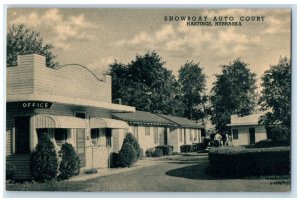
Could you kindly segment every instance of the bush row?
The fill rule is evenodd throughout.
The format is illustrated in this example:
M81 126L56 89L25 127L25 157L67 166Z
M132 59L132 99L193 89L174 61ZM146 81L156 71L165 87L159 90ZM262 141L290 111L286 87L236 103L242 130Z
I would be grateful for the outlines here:
M290 147L282 147L260 148L251 148L249 149L241 147L224 147L222 148L212 148L209 153L209 166L208 170L209 174L216 176L223 177L236 177L266 175L276 175L289 174L290 170Z
M195 143L197 144L185 145L180 146L180 152L197 152L205 149L206 148L205 143Z
M79 174L80 168L80 161L78 156L73 146L67 143L63 144L61 149L57 155L53 144L50 139L49 135L47 133L43 133L40 138L38 143L34 151L31 156L31 171L33 179L38 182L43 182L48 181L53 179L64 180Z
M157 146L155 148L151 148L146 150L145 155L148 157L154 157L169 156L173 154L173 146L169 145L161 145Z

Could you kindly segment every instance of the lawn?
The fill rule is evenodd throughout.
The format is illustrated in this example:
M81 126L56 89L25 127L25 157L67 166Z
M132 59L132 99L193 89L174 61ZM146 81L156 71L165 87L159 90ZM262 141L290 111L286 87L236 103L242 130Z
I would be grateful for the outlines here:
M290 178L288 175L280 176L268 176L241 178L233 179L217 178L207 175L205 171L208 165L208 158L204 156L183 156L177 155L164 158L152 159L147 160L148 165L145 167L107 176L103 176L83 181L63 181L59 182L53 181L46 183L28 183L19 184L7 183L6 191L45 191L98 192L290 192Z

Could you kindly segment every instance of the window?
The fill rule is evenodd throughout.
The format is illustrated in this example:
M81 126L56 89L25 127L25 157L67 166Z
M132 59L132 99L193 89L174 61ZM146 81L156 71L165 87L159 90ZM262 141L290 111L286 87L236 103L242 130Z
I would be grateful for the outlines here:
M65 143L67 143L68 135L68 130L66 129L65 129L58 128L54 129L54 136L56 145L60 147Z
M193 141L193 137L192 130L190 129L188 129L190 137L190 141Z
M232 129L233 137L233 139L238 139L238 129Z
M29 138L30 131L29 127L30 123L30 117L16 117L15 120L15 153L20 154L25 154L30 153L30 149Z
M150 136L150 127L145 127L145 135Z
M111 147L112 145L111 136L112 138L112 130L109 128L107 128L106 131L106 145L107 147Z
M158 127L154 127L153 129L154 137L154 143L157 144L158 144Z
M103 137L104 139L105 133L105 129L99 128L95 128L91 129L91 140L94 146L100 145L101 141L101 137Z
M76 110L75 114L75 118L76 117L84 119L86 118L86 116L85 112L77 112Z

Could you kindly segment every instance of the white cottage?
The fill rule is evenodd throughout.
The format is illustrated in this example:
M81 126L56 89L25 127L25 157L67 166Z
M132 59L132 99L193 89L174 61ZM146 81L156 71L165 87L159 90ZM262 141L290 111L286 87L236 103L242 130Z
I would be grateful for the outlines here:
M141 111L137 111L133 113L114 113L113 118L125 121L129 124L130 128L129 130L137 139L140 145L144 152L148 149L160 145L169 145L173 146L173 152L180 152L180 146L186 144L201 143L201 125L185 118L167 115L155 114L148 112Z
M11 162L16 166L17 170L16 176L19 178L30 178L30 154L35 148L38 142L39 135L46 131L49 134L57 150L59 150L62 144L66 142L70 143L75 147L80 159L82 169L99 168L107 167L109 155L114 149L114 140L118 139L118 135L123 135L129 127L127 123L122 121L112 119L112 113L119 112L135 112L135 107L126 106L112 103L111 81L111 77L107 75L96 75L88 69L81 66L66 66L62 68L56 69L46 67L45 57L34 54L18 56L18 66L7 67L6 139L6 159Z
M259 118L260 117L265 114L263 113L255 113L257 114L253 114L245 116L232 115L231 118L231 123L226 125L230 127L231 127L232 142L233 146L244 145L250 145L254 144L259 141L267 139L267 133L264 125L260 125L258 122Z

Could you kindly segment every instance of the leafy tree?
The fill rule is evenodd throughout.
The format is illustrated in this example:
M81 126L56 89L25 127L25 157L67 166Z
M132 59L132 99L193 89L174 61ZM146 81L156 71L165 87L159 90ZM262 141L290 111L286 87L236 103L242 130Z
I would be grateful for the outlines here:
M137 155L136 160L140 159L143 156L142 149L141 149L139 144L137 140L131 133L127 133L126 136L123 141L123 144L128 144L132 145L135 150Z
M77 153L72 145L68 143L64 143L66 144L63 144L60 151L59 150L59 155L61 158L60 166L59 169L60 173L58 177L58 178L62 180L69 179L70 177L78 175L80 172L80 161Z
M122 146L121 150L119 152L119 165L122 167L129 167L133 165L136 161L137 157L137 154L134 148L131 144L125 143Z
M58 165L58 161L56 153L54 146L49 137L48 133L42 133L39 139L39 141L34 151L31 156L31 173L34 180L39 182L43 182L48 181L54 179L57 175Z
M217 130L226 130L226 124L230 123L230 116L233 114L237 114L241 116L250 114L254 110L256 103L256 97L257 97L255 92L256 88L256 83L255 74L250 72L247 64L240 59L235 59L232 64L226 65L221 65L222 73L216 76L216 80L213 84L212 93L210 97L211 105L211 119Z
M189 62L187 62L179 71L179 83L181 92L182 100L184 107L184 116L190 119L199 120L197 119L203 118L205 114L204 109L204 105L207 100L207 98L204 94L205 88L205 81L206 83L204 72L203 74L203 70L199 65L199 63L193 63L193 61Z
M123 104L134 106L139 110L152 112L155 113L172 114L174 115L181 112L180 107L180 99L178 95L178 84L171 71L166 68L164 63L159 55L155 52L149 52L143 55L137 55L135 59L128 64L117 63L117 61L110 65L110 74L112 77L113 103L117 101L117 99L121 99Z
M13 66L17 65L17 55L29 54L33 54L33 53L45 56L46 58L46 66L52 68L58 65L58 61L55 61L56 56L52 54L53 46L50 44L45 44L44 46L43 40L40 35L40 33L25 26L25 25L22 24L17 26L14 25L9 28L7 36L7 66Z
M261 93L263 95L259 99L259 103L261 107L261 110L271 110L271 112L267 112L264 116L261 117L260 122L266 125L266 126L274 124L281 124L287 128L290 132L291 124L291 65L290 60L285 57L280 59L278 64L270 67L270 69L265 72L262 78L262 85L263 89Z

